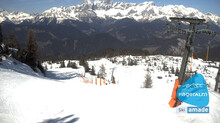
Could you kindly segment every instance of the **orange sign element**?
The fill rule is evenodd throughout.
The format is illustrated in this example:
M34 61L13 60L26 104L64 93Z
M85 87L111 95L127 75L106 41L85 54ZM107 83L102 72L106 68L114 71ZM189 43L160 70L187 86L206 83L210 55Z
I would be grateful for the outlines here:
M84 83L92 83L88 80L85 80L85 79L82 74L82 78Z
M100 87L102 84L101 80L102 80L100 77Z
M177 99L177 91L179 83L180 83L178 79L176 79L175 83L172 94L171 99L169 103L170 107L173 108L177 102L176 97Z
M103 81L103 84L106 84L105 78Z

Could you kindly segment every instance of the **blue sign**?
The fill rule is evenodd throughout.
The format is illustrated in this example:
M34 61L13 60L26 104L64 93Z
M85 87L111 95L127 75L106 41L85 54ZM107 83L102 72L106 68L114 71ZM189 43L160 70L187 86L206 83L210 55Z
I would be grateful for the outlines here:
M177 94L178 99L183 102L199 107L206 107L209 103L209 95L206 83L204 77L200 74L196 74L187 81L178 89Z

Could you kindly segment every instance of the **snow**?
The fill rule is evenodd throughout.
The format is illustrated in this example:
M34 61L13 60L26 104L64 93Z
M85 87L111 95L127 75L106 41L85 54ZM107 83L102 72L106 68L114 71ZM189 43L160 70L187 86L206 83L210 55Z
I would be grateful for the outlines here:
M204 75L206 79L210 80L211 86L209 89L210 101L209 105L210 109L210 114L177 114L175 108L170 108L168 104L171 97L174 81L177 77L169 72L161 70L163 64L166 63L169 69L172 67L180 67L181 59L180 57L163 56L137 56L117 56L109 59L105 58L98 60L92 60L88 61L90 69L93 65L97 74L102 64L105 66L107 75L105 81L109 81L114 68L114 74L117 84L98 85L89 83L84 83L81 74L84 75L84 68L79 65L78 61L74 60L72 61L77 63L79 69L65 68L59 68L60 64L58 63L54 63L44 62L43 65L48 67L47 78L40 75L32 71L28 66L17 61L11 58L2 61L2 65L0 65L0 122L7 123L34 123L38 122L45 123L69 122L86 123L90 122L99 123L120 123L124 122L128 123L132 123L136 122L140 123L153 122L196 122L200 123L205 122L215 123L219 122L220 116L220 106L218 105L220 101L220 95L213 91L214 79L217 74L217 67L220 62L205 62L200 59L194 59L193 64L193 71L196 70ZM142 88L144 77L147 72L147 69L152 76L153 84L153 88ZM137 59L137 65L132 66L122 65L123 60L128 63L128 59ZM94 80L95 76L85 73L85 79L90 80ZM180 106L189 106L184 103ZM65 65L69 62L65 59ZM115 60L118 62L112 63L111 61ZM159 75L163 78L158 78Z
M17 24L21 23L26 20L31 20L35 17L31 15L26 13L20 12L14 12L8 13L7 11L3 10L4 11L0 11L0 22L2 22L6 20L9 20L14 23Z
M84 0L83 2L87 4L92 4L91 0Z

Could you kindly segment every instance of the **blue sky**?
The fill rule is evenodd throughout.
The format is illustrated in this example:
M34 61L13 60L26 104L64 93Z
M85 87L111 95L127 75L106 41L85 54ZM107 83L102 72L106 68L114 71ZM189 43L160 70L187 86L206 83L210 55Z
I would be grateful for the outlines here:
M22 11L28 13L39 13L52 7L69 6L76 5L82 2L84 0L0 0L0 8L4 9L10 12L13 11ZM122 1L124 2L141 3L145 1L154 1L157 6L161 6L171 4L179 5L183 5L187 7L190 7L195 8L204 13L210 12L219 16L220 16L220 0L112 0L116 2Z

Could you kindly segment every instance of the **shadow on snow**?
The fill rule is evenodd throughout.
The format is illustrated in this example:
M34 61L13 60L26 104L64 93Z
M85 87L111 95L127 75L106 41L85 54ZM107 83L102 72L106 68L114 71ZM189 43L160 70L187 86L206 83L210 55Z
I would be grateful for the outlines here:
M61 80L66 80L78 77L80 77L82 76L78 73L69 72L59 73L56 71L47 71L46 74L47 77L52 79Z
M74 123L78 121L80 119L78 117L74 118L74 115L67 115L69 116L61 117L63 118L59 117L54 119L48 119L40 123Z

